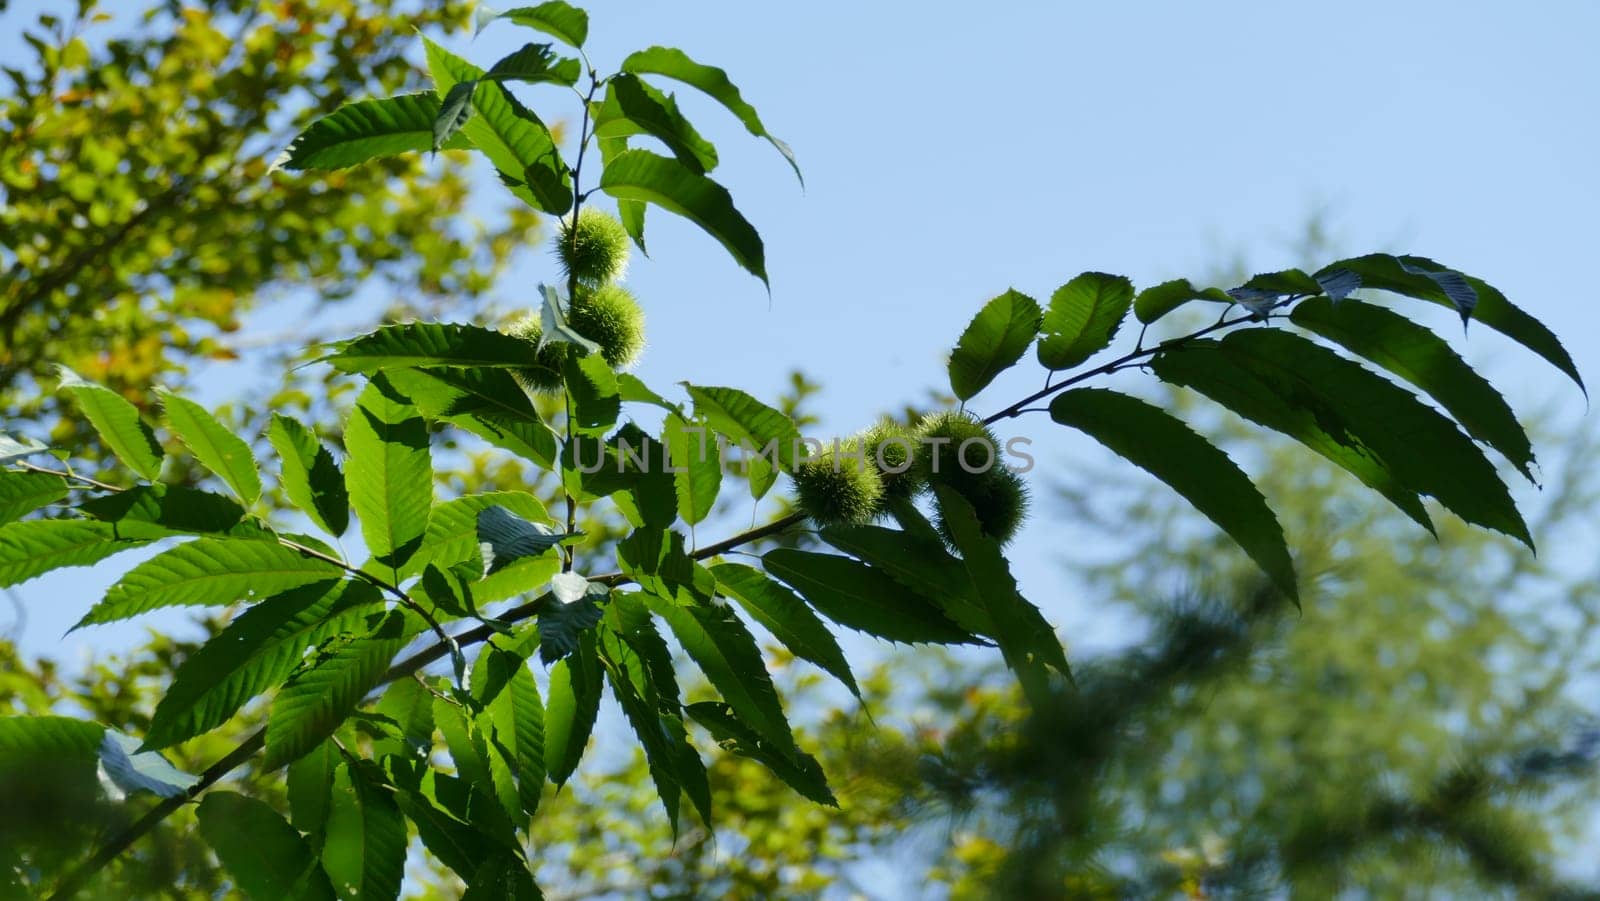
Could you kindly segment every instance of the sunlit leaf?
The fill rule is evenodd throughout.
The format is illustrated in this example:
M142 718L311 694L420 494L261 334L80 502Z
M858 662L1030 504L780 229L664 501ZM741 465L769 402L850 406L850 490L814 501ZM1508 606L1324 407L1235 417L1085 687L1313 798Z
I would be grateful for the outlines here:
M65 367L60 367L60 388L69 392L80 409L112 452L126 465L144 478L153 481L159 478L163 457L163 452L150 427L144 422L135 406L120 395L104 387L84 381Z
M368 550L379 564L397 571L419 547L427 527L433 496L433 480L427 424L416 409L379 375L362 392L346 424L345 441L348 457L344 473L350 500L358 516Z
M1081 363L1110 344L1134 300L1133 285L1126 277L1089 272L1078 276L1054 292L1042 319L1037 355L1041 364L1052 370L1068 369Z
M349 499L344 476L329 450L319 441L312 430L293 419L274 413L268 431L269 440L279 456L283 489L292 503L332 536L340 536L349 528Z
M721 243L738 264L767 283L763 242L758 232L734 206L728 191L719 184L678 161L641 149L629 149L616 155L601 173L600 188L617 199L647 201L690 220Z
M200 405L164 389L159 389L168 425L172 431L205 467L223 479L247 507L253 506L261 494L261 482L254 457L247 443Z
M998 374L1016 363L1039 332L1042 314L1036 300L1013 290L1009 290L988 302L965 329L949 359L948 370L952 391L960 400L967 400L987 386Z
M437 149L461 149L471 146L463 139L457 138L437 147L434 141L434 127L441 105L437 96L427 93L415 93L383 99L361 101L347 105L315 122L298 136L273 166L297 170L346 168L376 158Z

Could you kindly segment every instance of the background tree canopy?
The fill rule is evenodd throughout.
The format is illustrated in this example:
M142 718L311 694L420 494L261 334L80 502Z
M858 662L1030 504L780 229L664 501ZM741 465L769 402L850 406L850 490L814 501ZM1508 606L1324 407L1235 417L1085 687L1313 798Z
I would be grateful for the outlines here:
M1270 892L1579 895L1594 890L1572 850L1592 828L1596 729L1581 699L1593 666L1593 569L1563 561L1564 536L1592 531L1592 452L1584 431L1537 428L1541 458L1497 388L1428 324L1497 331L1583 385L1556 335L1486 282L1420 256L1311 254L1301 268L1159 282L1088 271L1037 297L1002 290L951 337L947 385L828 452L784 444L818 426L818 385L795 373L777 398L701 384L664 392L630 371L645 329L617 258L685 218L736 265L767 283L769 249L723 184L744 185L713 114L796 160L725 72L660 45L603 58L584 12L559 1L505 12L323 3L154 5L137 22L92 6L41 15L24 40L37 57L6 70L0 372L7 419L0 490L0 584L138 553L79 626L198 606L202 641L163 635L81 667L23 655L7 642L0 686L0 892L189 897L498 897L887 895L1142 897ZM1026 417L1076 429L1107 450L1031 476L965 473L944 450ZM484 303L498 276L550 226L560 274L514 322ZM1058 581L1020 580L1008 557L1032 485L1031 516L1078 537ZM1128 634L1110 651L1064 651L1049 594L1082 591ZM217 414L189 376L242 354L270 373ZM740 468L695 438L775 445L772 457ZM520 47L496 60L466 38L482 26L521 29ZM248 309L293 298L308 318L246 331ZM709 324L696 337L708 355L738 337ZM323 305L346 297L358 322L324 319ZM904 473L874 452L908 438ZM679 470L629 468L631 448ZM912 648L868 653L858 633ZM1512 486L1540 479L1540 501Z

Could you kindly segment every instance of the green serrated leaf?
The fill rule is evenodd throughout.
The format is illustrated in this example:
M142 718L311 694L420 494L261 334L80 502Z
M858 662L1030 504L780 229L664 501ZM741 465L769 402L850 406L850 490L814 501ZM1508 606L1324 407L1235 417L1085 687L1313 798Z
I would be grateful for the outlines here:
M823 540L884 573L910 591L937 603L954 623L974 635L991 634L993 626L961 561L950 554L934 527L907 500L894 498L895 514L903 522L903 531L871 525L826 527L821 534Z
M715 147L698 132L681 113L673 96L662 92L634 76L623 73L608 80L606 97L595 116L594 133L600 138L619 138L639 134L647 134L663 142L679 161L696 173L702 175L714 169L719 161Z
M125 619L162 607L191 605L220 606L243 600L259 600L302 585L339 578L343 571L332 563L298 552L271 540L204 537L172 548L132 568L73 628Z
M0 524L10 523L45 506L64 500L67 496L67 484L62 477L45 473L5 471L0 473Z
M528 366L534 360L527 341L498 331L466 324L409 322L382 327L370 333L335 345L332 353L322 359L341 371L368 374L395 368L450 367L463 368L516 368Z
M601 434L615 426L621 410L621 397L615 374L598 353L579 356L569 353L563 365L564 379L571 402L571 411L574 427L584 434Z
M648 256L644 239L645 202L640 200L616 199L618 210L618 216L625 230L643 255ZM597 144L601 157L602 169L609 166L617 156L629 149L627 137L615 137L597 136ZM598 115L598 105L592 105L594 115Z
M59 568L90 565L119 552L144 545L146 540L120 537L112 524L86 520L29 520L0 526L0 587L11 586Z
M776 460L779 470L792 473L797 467L802 455L802 443L799 431L791 418L736 388L695 386L683 383L693 400L696 418L706 422L714 430L748 452L753 451L770 460Z
M642 149L629 149L615 155L601 174L600 189L619 200L646 201L688 219L721 243L738 264L768 284L762 238L746 218L734 207L731 196L723 186L680 162Z
M698 524L710 514L721 484L722 466L717 443L707 426L689 424L676 414L668 414L664 421L663 442L668 448L678 503L679 514L686 524Z
M358 516L367 547L376 562L397 572L420 546L427 527L433 496L433 480L427 424L417 410L380 375L375 377L362 392L345 428L346 463L345 478L350 500Z
M1064 652L1054 630L1037 607L1021 596L999 543L985 535L972 506L960 493L944 485L935 485L940 508L967 571L994 629L991 634L999 646L1008 667L1017 675L1025 693L1037 711L1053 710L1049 669L1070 681L1072 677Z
M693 719L709 731L723 749L761 763L799 794L817 803L835 807L839 806L828 785L822 768L812 756L797 750L791 753L778 753L755 731L739 719L731 705L714 702L700 702L686 706L686 710Z
M783 548L768 552L763 558L763 565L769 573L791 586L827 618L839 624L886 640L907 643L936 643L953 644L974 643L978 639L954 623L932 602L905 587L883 572L846 557Z
M548 514L542 503L530 493L518 491L503 491L464 496L441 504L433 510L421 548L403 572L414 575L430 564L446 569L465 563L475 563L480 573L484 568L480 549L479 516L482 511L494 507L502 508L523 520L538 522L548 521Z
M346 762L335 771L325 839L321 855L323 867L342 898L358 901L389 901L398 897L403 883L408 840L406 822L380 770L368 761Z
M299 831L304 834L313 850L320 852L327 830L335 773L341 763L341 754L332 738L321 743L313 750L290 764L287 768L285 783L289 805L289 822Z
M119 394L105 387L84 381L65 367L60 367L60 387L70 393L80 409L102 439L122 463L144 478L153 481L159 479L164 453L149 426L144 422L135 406Z
M581 74L581 65L579 60L557 56L553 53L549 44L529 43L498 61L485 73L484 80L503 81L517 81L529 83L554 83L570 86L575 85Z
M544 706L536 684L523 656L492 644L485 647L473 669L472 690L475 698L484 705L498 741L509 750L523 811L531 817L538 808L545 779L545 747Z
M546 772L551 782L559 788L571 777L587 745L598 711L603 679L591 631L580 642L578 651L556 663L550 670L545 722Z
M503 176L518 184L512 192L536 208L557 216L570 210L573 200L570 174L547 126L497 82L480 82L471 99L476 114L462 125L460 133L488 158ZM424 37L427 62L439 96L443 101L459 83L480 80L484 74L482 70Z
M644 750L647 767L669 821L674 839L679 835L679 811L682 788L678 775L678 758L661 721L661 706L643 661L621 637L603 628L598 635L598 654L613 694Z
M722 69L698 63L682 51L674 48L655 46L634 53L623 60L622 72L637 74L656 74L685 83L711 96L736 116L751 134L768 140L788 162L803 185L803 177L790 147L767 131L756 110L744 100L740 92Z
M218 790L207 793L197 810L200 832L234 879L238 888L254 901L332 901L336 896L324 872L303 837L265 802L231 792Z
M860 698L860 689L835 638L802 599L755 568L743 564L721 563L710 567L721 591L739 603L741 607L795 655L811 662L841 681L855 695Z
M360 628L362 612L383 600L378 590L367 582L325 580L284 591L247 610L179 665L170 685L155 710L144 742L148 748L168 747L223 725L248 701L286 680L301 662L306 651L339 633Z
M440 110L440 100L431 93L415 93L383 99L361 101L347 105L318 120L300 134L273 164L275 168L332 170L353 166L376 158L437 149L463 149L471 146L463 139L457 138L439 147L435 147L433 127Z
M1040 363L1050 370L1061 370L1076 366L1110 345L1134 300L1133 285L1127 278L1088 271L1071 280L1053 293L1048 310L1043 315L1037 353Z
M124 538L151 539L188 534L273 539L273 534L254 520L247 518L244 508L229 497L195 489L158 483L138 486L123 491L92 498L79 505L78 510L95 519L112 524L117 535Z
M1014 290L1009 290L989 301L965 329L951 355L948 366L949 378L953 393L963 401L969 399L989 384L998 374L1016 363L1039 332L1042 314L1037 301Z
M367 693L380 683L395 655L409 638L405 618L398 609L383 616L371 629L359 634L343 633L326 641L300 670L287 681L274 700L268 717L264 766L270 770L294 760L316 747L339 727Z
M342 536L349 526L349 499L344 476L333 456L311 429L295 420L274 413L268 432L268 437L280 460L282 486L290 501L324 530L335 537Z
M1138 294L1133 303L1135 317L1143 324L1148 325L1158 320L1179 307L1193 300L1200 300L1231 305L1234 301L1226 292L1216 288L1195 288L1188 279L1176 279L1146 289Z
M1166 412L1139 399L1108 390L1083 388L1060 393L1050 404L1051 419L1081 431L1171 487L1233 538L1271 579L1275 586L1298 603L1298 585L1281 525L1253 483L1227 455Z
M575 48L581 48L588 35L588 17L586 11L557 0L551 0L535 6L516 8L500 14L496 17L548 34Z
M1529 439L1503 397L1434 333L1387 309L1353 300L1338 303L1320 298L1299 303L1291 313L1289 321L1332 341L1394 373L1427 393L1458 420L1471 436L1498 450L1531 480L1534 457Z
M247 443L222 424L206 409L198 404L164 389L157 389L164 408L168 425L176 436L205 467L220 477L239 498L247 508L254 505L261 493L261 483L255 459Z

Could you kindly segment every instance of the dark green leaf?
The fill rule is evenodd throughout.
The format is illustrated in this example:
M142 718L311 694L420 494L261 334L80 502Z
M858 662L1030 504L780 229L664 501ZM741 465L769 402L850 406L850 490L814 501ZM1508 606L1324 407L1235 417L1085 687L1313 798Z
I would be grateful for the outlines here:
M460 901L542 901L543 896L534 882L526 861L520 854L502 852L487 859L473 872Z
M336 344L332 353L322 358L341 371L369 374L385 369L426 367L507 368L525 367L534 361L534 354L527 341L504 333L476 326L460 324L411 322L385 326L365 335Z
M644 223L646 204L640 200L616 199L618 210L618 216L625 230L642 254L648 255L644 240ZM597 145L601 155L602 168L608 167L617 156L628 150L628 142L626 137L608 137L597 135Z
M639 149L629 149L616 155L601 173L600 188L619 200L647 201L690 220L721 243L738 264L767 283L762 239L755 229L734 206L730 195L724 187L678 161Z
M563 368L565 382L572 405L571 411L575 427L585 433L596 434L608 431L615 425L621 411L621 398L615 374L599 354L593 353L582 356L571 354L567 355Z
M405 617L397 609L384 616L365 634L344 633L329 640L316 650L306 665L292 676L274 700L267 722L265 767L270 770L301 757L334 732L370 690L378 685L387 671L390 662L408 639Z
M837 678L859 698L860 690L834 637L805 603L788 588L773 581L757 569L743 564L722 563L710 567L722 592L737 601L739 605L795 655L811 662Z
M1156 321L1177 308L1193 300L1203 300L1227 304L1235 302L1226 292L1216 288L1197 289L1186 279L1176 279L1146 289L1138 294L1133 305L1135 316L1142 323L1147 325Z
M988 302L966 328L951 355L948 366L950 384L955 395L963 401L971 398L991 382L998 374L1016 363L1039 332L1042 315L1037 301L1013 290L1009 290Z
M1048 670L1054 670L1065 679L1071 680L1070 668L1054 629L1034 605L1021 596L999 543L986 536L970 503L958 492L943 484L935 487L943 516L990 621L994 624L993 636L999 645L1007 665L1017 676L1035 709L1041 712L1052 708Z
M493 573L521 559L540 555L561 542L565 534L546 524L530 522L512 514L503 507L497 505L480 508L476 520L476 533L485 569L485 574Z
M345 428L345 441L348 457L344 474L350 499L359 518L365 542L375 561L396 571L417 551L426 530L433 497L433 481L427 424L413 406L377 375L360 395Z
M577 82L581 74L581 63L576 59L560 57L553 53L549 44L528 43L518 50L496 62L485 74L484 80L503 81L511 80L532 83L553 83L571 86Z
M360 628L361 611L382 601L378 589L362 581L321 581L280 593L245 611L217 635L184 660L155 710L144 742L151 748L167 747L225 724L247 701L286 680L301 662L306 650L341 632Z
M483 569L478 520L481 512L492 507L498 507L523 520L546 520L548 515L543 505L533 495L519 491L506 491L464 496L438 505L432 512L422 547L404 571L408 574L419 572L429 563L445 569L469 562L477 563L481 573Z
M509 749L523 811L530 816L537 811L545 779L545 742L544 707L536 684L523 656L491 644L485 648L473 670L473 694L485 706L499 743Z
M694 386L684 383L694 402L696 416L746 451L754 451L776 462L783 472L794 472L801 456L801 436L793 421L785 414L756 400L748 394L735 388Z
M116 534L125 538L159 538L185 534L224 535L235 537L271 539L273 534L253 520L247 519L244 509L231 499L221 495L180 486L157 484L137 485L127 490L90 499L81 504L78 510L98 520L113 524Z
M1470 435L1498 450L1531 480L1534 460L1530 441L1502 396L1434 333L1384 308L1352 300L1340 303L1318 298L1301 303L1291 312L1291 321L1387 369L1427 393L1458 420Z
M662 141L679 161L701 176L716 167L718 159L715 147L698 133L679 110L674 97L660 91L632 75L618 74L609 81L606 98L596 115L594 129L597 136L603 138L616 138L645 133Z
M768 552L763 558L763 564L769 573L792 586L826 617L839 624L887 640L908 643L974 643L976 638L952 622L930 601L900 584L883 572L846 557L782 548Z
M327 821L326 837L321 855L324 868L342 897L359 901L391 901L400 895L407 852L407 829L405 820L379 769L367 761L347 762L336 771L332 789L332 804Z
M0 587L14 585L44 573L64 567L90 565L121 551L147 544L144 540L120 538L113 526L107 523L84 520L30 520L0 526Z
M267 435L280 459L282 485L290 501L330 535L340 536L349 528L349 499L343 474L331 453L317 438L313 431L297 421L274 413Z
M247 507L254 505L261 492L261 484L255 460L247 443L215 419L214 415L198 404L163 389L158 391L163 403L168 425L172 431L205 467L222 478Z
M451 138L470 120L473 113L472 98L480 81L474 80L465 80L454 85L442 97L440 108L433 125L433 138L431 149L435 151L442 149Z
M553 468L557 450L555 436L534 408L525 391L506 370L494 368L389 369L384 372L395 387L412 401L425 416L449 422L545 468Z
M744 101L738 89L728 78L724 70L696 62L679 49L654 46L630 55L623 61L622 71L634 74L656 74L685 83L711 96L736 116L752 135L767 139L787 160L803 184L803 178L790 147L767 131L755 109Z
M817 803L837 807L838 803L827 784L822 768L812 756L796 749L785 751L775 748L739 719L730 705L714 702L699 702L687 706L686 710L695 721L708 730L723 749L761 763L799 794Z
M0 473L0 524L9 523L44 506L63 500L67 495L66 482L62 477L45 473L6 471Z
M121 620L163 607L191 605L222 606L238 601L265 598L299 586L339 578L342 570L330 562L300 553L271 540L218 538L201 538L173 548L139 564L122 577L73 628Z
M314 169L328 170L349 167L376 158L435 149L433 128L440 109L439 98L427 92L349 104L318 120L300 134L273 166L297 170ZM462 149L471 145L459 138L444 145L444 149Z
M207 794L198 807L199 828L202 835L234 878L239 889L255 901L334 901L335 893L304 839L265 802L227 791L214 791Z
M333 800L332 796L335 773L341 762L341 755L333 739L328 739L288 766L285 781L288 798L290 823L299 831L305 834L312 848L319 851L327 831L329 811Z
M580 641L578 651L556 663L550 670L545 721L545 741L546 771L552 783L559 787L565 784L575 769L588 742L597 715L602 686L602 675L591 631Z
M1095 272L1087 272L1071 280L1053 293L1048 310L1043 315L1037 353L1040 363L1052 371L1075 367L1110 344L1133 302L1133 285L1127 278Z
M580 599L564 602L553 595L537 618L536 626L540 640L539 651L541 661L548 665L572 655L578 650L582 636L597 625L604 614L599 605L609 593L609 589L595 582L590 585L587 594Z
M79 408L106 444L123 464L150 481L158 480L163 458L163 451L149 426L142 420L136 407L122 396L102 386L87 382L62 366L60 370L60 387L72 394Z
M1288 597L1298 600L1298 588L1282 527L1253 483L1224 452L1218 449L1170 414L1144 401L1104 389L1073 389L1056 396L1049 411L1056 422L1079 429L1133 464L1151 473L1176 491L1233 538Z
M571 178L548 128L499 83L482 81L472 95L472 107L478 113L462 125L461 133L492 162L502 175L522 185L513 192L537 209L556 215L566 213L572 206ZM427 61L438 95L445 99L457 84L482 79L483 71L424 37Z
M693 525L703 521L713 508L720 485L722 472L718 446L708 427L698 424L691 426L676 414L669 413L664 421L663 442L669 450L680 515L685 522Z
M644 663L634 650L615 633L602 629L598 634L598 654L615 697L644 751L648 770L664 808L675 840L679 833L679 805L682 789L678 774L678 756L672 747L661 719L661 706Z
M926 527L925 533L907 529L897 530L871 525L826 527L821 534L823 540L886 574L912 592L937 603L951 620L963 629L977 635L991 634L994 628L963 563L951 554L933 526L906 500L907 510L900 511L906 518L915 515L912 527Z

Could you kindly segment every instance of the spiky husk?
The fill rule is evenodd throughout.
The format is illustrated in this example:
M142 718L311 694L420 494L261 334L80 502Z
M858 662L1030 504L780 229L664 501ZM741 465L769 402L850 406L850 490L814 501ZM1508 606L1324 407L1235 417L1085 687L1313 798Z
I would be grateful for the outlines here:
M925 489L927 483L917 466L922 445L911 429L886 419L867 430L860 439L865 447L868 458L879 470L887 497L911 497Z
M1020 476L1000 464L988 471L970 479L956 491L971 504L983 534L998 541L1003 545L1009 543L1017 534L1025 520L1029 504L1029 496L1026 484ZM942 537L954 547L954 538L941 505L935 518L935 524Z
M860 441L851 441L840 445L838 454L832 448L810 458L797 469L793 476L800 508L812 521L821 526L838 525L858 525L871 521L880 511L885 488L875 465L859 457Z
M528 314L515 321L507 328L507 332L530 343L530 366L512 369L512 375L528 390L546 392L560 392L563 388L562 366L568 345L551 343L538 347L542 332L541 314L537 311Z
M595 207L586 207L580 210L574 230L571 219L563 221L556 239L556 254L565 273L576 276L579 281L594 286L604 285L620 278L625 271L630 251L630 240L623 226L615 217Z
M568 316L569 324L578 332L598 344L603 358L613 369L626 370L636 363L645 346L644 312L630 291L616 285L605 285L598 288L580 287L571 302Z

